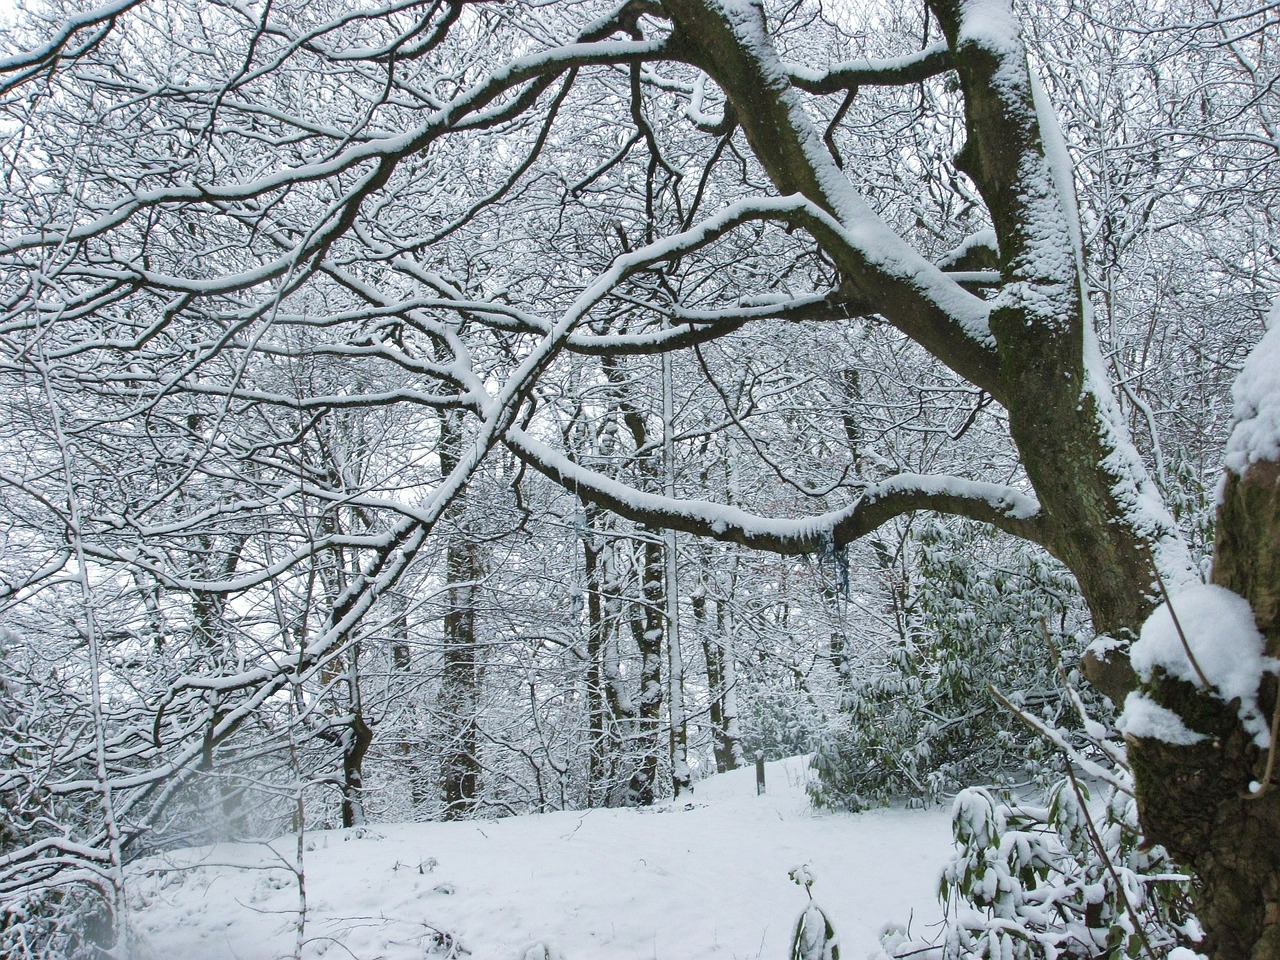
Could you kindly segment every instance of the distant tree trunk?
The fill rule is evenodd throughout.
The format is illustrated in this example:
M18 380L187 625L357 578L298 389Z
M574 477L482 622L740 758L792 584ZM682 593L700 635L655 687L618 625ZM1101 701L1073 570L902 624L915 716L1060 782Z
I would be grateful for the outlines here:
M484 666L477 631L477 587L482 574L478 545L469 540L464 529L455 529L449 536L446 557L447 606L443 624L444 642L443 665L440 690L440 707L446 729L440 765L440 785L445 805L444 816L449 819L463 818L474 810L480 797L482 768L479 757L479 732L478 719ZM463 441L461 415L452 411L442 416L439 454L442 473L446 475L456 467ZM459 527L467 509L464 494L459 496L451 511L452 517Z
M716 621L713 626L709 621L706 583L700 583L691 596L691 606L695 627L701 642L707 674L708 692L708 709L713 752L718 774L742 766L743 759L738 728L735 698L733 652L725 632L726 622L722 605L717 604Z
M416 698L402 697L407 709L396 734L397 751L403 763L408 782L411 805L415 810L428 802L431 797L429 780L423 769L424 745L420 741ZM396 680L405 684L412 684L414 665L409 631L408 604L403 595L395 594L390 597L389 603L391 607L390 624L392 669Z
M483 665L477 637L476 596L475 585L481 574L475 544L454 542L448 549L449 608L445 616L445 642L441 705L450 730L441 761L441 781L447 818L461 818L473 811L479 799L481 787L478 714Z
M716 608L716 632L714 641L719 650L722 679L722 690L720 698L723 728L717 739L718 752L717 759L722 757L726 769L735 769L745 766L747 761L743 749L738 705L739 697L736 633L733 614L722 600L718 600ZM734 566L736 571L737 561L735 556Z
M359 685L359 644L349 650L345 681L348 692L349 717L341 735L343 777L341 787L341 814L343 827L362 826L366 821L363 798L363 762L373 739L373 732L362 714L362 700Z
M665 533L664 555L665 631L667 653L669 748L673 793L675 799L692 790L692 777L688 757L687 728L684 691L684 665L679 615L677 532L669 528ZM673 375L671 354L663 352L662 357L663 400L662 405L663 491L668 498L675 498L675 413L673 394Z
M661 529L648 529L638 558L641 604L633 607L630 618L632 634L640 657L639 693L634 702L635 730L634 742L640 754L638 764L628 783L627 802L646 806L654 801L661 758L659 739L664 694L662 660L666 615L665 583L667 578ZM617 358L602 358L602 370L611 385L614 402L632 442L635 453L635 468L643 486L654 488L660 485L662 464L655 455L644 416L626 397L627 375Z
M647 805L654 801L661 758L659 735L663 700L662 667L665 598L664 587L665 570L663 544L653 538L642 545L641 586L642 602L633 613L632 627L640 657L640 690L637 699L637 735L640 759L638 768L629 785L630 802Z
M669 727L669 758L671 767L673 794L676 798L692 790L692 776L688 758L688 739L684 689L684 665L679 617L676 544L675 531L667 531L664 549L664 587L665 599L664 622L667 651L667 692Z
M225 618L226 596L218 591L191 591L191 624L192 640L201 658L213 669L220 671L234 661L234 643ZM220 738L214 736L214 730L223 716L218 694L212 692L208 728L204 736L198 770L216 780L222 820L220 834L233 836L240 832L240 817L244 789L225 776L218 775L214 767ZM221 555L216 549L214 538L202 535L197 539L202 549L194 560L201 579L214 580L232 575L238 567L245 541L244 537L232 538Z
M586 524L582 537L587 615L586 638L587 657L586 694L588 726L587 806L592 807L606 806L617 801L616 779L619 747L618 724L636 719L634 707L624 695L616 664L615 649L620 586L613 574L613 547L603 538L596 535L599 511L590 505L585 505Z

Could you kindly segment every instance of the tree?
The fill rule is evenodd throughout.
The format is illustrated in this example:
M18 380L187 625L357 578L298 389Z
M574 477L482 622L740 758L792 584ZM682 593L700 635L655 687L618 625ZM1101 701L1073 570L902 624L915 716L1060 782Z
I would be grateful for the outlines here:
M648 0L557 8L414 2L358 10L327 4L120 3L52 23L4 62L6 190L1 258L5 376L19 378L50 357L49 381L84 417L83 434L198 400L214 419L187 437L190 472L217 476L233 500L184 504L172 484L138 495L106 485L76 535L94 564L145 571L175 589L244 597L335 549L354 550L361 568L333 600L331 621L287 659L176 680L151 708L203 693L216 702L207 736L228 738L279 689L338 655L382 593L396 584L499 444L583 500L634 522L787 555L838 551L906 513L927 509L984 523L1043 548L1076 577L1097 633L1117 641L1093 675L1115 697L1133 680L1115 661L1165 591L1194 581L1195 567L1117 408L1096 337L1068 153L1008 3L989 0L930 0L923 11L892 14L862 55L847 58L843 32L873 31L874 16L847 26L804 4L774 7L744 0ZM753 382L750 398L722 396L723 416L705 426L754 456L750 508L628 486L561 449L552 418L557 393L599 397L623 358L714 348L754 355L777 330L813 346ZM342 490L293 461L263 423L302 437L337 410L404 410L403 430L421 432L440 411L468 418L467 443L429 480L404 464ZM920 422L959 420L947 443L916 446L909 469L891 441L847 443L850 393L867 403L865 377L832 404L794 364L861 330L910 363L904 392L920 395ZM1280 861L1224 827L1169 845L1201 870L1201 903L1216 957L1263 955L1276 930ZM263 543L285 531L264 526L233 574L211 584L154 556L155 540L193 538L214 518L273 516L302 501L371 512L367 532L284 538L283 554L266 563ZM1138 791L1162 791L1170 822L1194 817L1208 798L1182 768L1193 748L1138 739ZM281 381L272 365L296 352L300 329L309 355L368 374L341 384ZM1226 790L1233 795L1259 758L1236 713L1218 714L1219 739L1243 744ZM974 421L1007 431L1001 446L979 452L960 443ZM722 386L713 368L691 365L681 398ZM646 610L659 609L660 551L644 560ZM1251 878L1248 891L1210 867L1229 849ZM1271 794L1253 805L1249 822L1276 833L1277 803ZM47 563L10 583L19 597L62 568ZM567 377L573 357L600 358L591 376ZM802 440L781 460L769 452L784 432ZM656 618L638 636L652 647L663 629ZM658 713L643 699L639 717L650 734ZM809 437L839 438L806 457ZM41 508L61 517L58 498L42 495ZM39 494L39 480L18 476L15 485ZM1165 697L1181 710L1205 699Z

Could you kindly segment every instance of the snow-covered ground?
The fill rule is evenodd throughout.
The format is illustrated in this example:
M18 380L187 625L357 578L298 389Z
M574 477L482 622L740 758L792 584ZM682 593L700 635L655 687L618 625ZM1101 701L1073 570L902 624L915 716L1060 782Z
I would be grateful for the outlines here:
M949 811L880 810L857 815L814 813L804 793L805 763L799 758L767 765L768 794L757 798L751 769L702 780L690 802L652 808L567 812L475 822L400 824L308 833L304 839L305 914L304 957L405 960L454 955L486 960L561 957L565 960L787 960L793 923L806 904L805 892L787 878L790 868L808 862L817 879L813 892L836 926L845 960L862 960L876 948L885 921L912 922L912 934L923 936L937 919L936 880L950 849ZM294 955L300 900L296 873L296 836L271 844L226 844L180 852L165 859L165 871L134 876L133 952L143 960L273 960Z

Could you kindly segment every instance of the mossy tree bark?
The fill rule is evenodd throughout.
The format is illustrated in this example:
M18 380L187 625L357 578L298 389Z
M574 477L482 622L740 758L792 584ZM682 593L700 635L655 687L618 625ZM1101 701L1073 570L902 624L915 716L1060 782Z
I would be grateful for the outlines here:
M1216 960L1267 960L1280 956L1280 793L1275 788L1275 770L1267 777L1267 754L1242 727L1235 706L1185 681L1156 676L1144 688L1144 694L1180 715L1191 730L1206 736L1198 744L1180 746L1153 739L1130 740L1130 753L1136 774L1143 829L1151 840L1164 844L1182 863L1194 870L1199 880L1197 912L1209 935L1205 947ZM1228 472L1218 513L1212 581L1248 599L1270 657L1280 656L1280 462L1253 462L1243 473ZM1263 679L1260 701L1266 713L1276 710L1277 685L1274 677Z

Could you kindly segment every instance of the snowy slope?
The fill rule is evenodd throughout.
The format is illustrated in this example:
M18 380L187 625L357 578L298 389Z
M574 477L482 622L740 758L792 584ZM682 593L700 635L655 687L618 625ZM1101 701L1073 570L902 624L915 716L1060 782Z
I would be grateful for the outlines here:
M756 797L753 770L738 771L700 782L691 802L655 808L556 813L479 822L403 824L306 834L303 859L307 906L303 956L394 960L449 955L448 943L458 944L477 960L519 960L538 942L566 960L730 960L737 958L787 958L792 924L805 904L804 892L787 879L788 869L807 861L818 879L813 894L835 922L847 960L861 960L877 946L879 928L888 920L906 922L914 909L913 934L926 934L926 923L937 920L936 881L951 842L947 811L877 811L856 815L813 813L803 792L804 761L795 759L768 765L768 795ZM295 873L296 836L271 844L226 844L181 852L166 859L167 871L146 874L141 863L131 889L138 908L132 919L135 955L146 960L270 960L294 955L300 894Z

